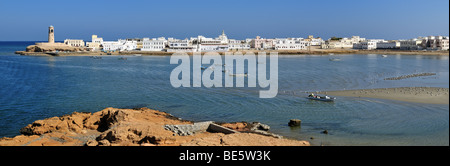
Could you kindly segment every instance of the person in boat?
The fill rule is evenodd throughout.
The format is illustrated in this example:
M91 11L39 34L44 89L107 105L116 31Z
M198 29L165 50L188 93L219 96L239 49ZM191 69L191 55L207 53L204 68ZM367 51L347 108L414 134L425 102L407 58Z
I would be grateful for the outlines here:
M311 97L316 98L316 96L312 93L307 97Z

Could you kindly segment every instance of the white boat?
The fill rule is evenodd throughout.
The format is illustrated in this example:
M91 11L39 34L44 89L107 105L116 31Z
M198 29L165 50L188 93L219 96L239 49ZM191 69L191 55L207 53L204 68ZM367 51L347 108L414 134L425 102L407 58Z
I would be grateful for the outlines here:
M383 58L387 57L387 55L382 55Z
M330 58L329 61L341 61L341 59L339 58Z
M313 95L309 95L307 98L311 100L316 100L328 102L332 102L336 99L335 97L323 96Z

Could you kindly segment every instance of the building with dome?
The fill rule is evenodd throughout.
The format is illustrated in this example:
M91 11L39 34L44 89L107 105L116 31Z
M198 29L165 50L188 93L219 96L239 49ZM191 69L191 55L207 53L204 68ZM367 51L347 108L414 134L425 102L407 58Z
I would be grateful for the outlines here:
M224 32L223 30L222 33L219 37L215 38L207 38L203 36L198 36L195 42L193 43L198 45L198 52L225 52L229 50L229 46L228 45L229 41L228 38Z

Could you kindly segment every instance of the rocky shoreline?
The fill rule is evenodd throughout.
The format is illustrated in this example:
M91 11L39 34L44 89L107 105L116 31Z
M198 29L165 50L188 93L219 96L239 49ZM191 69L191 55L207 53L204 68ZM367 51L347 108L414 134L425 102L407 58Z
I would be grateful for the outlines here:
M38 120L28 125L20 130L21 135L11 138L5 137L0 139L0 146L309 146L310 142L280 138L282 137L267 131L271 128L266 125L258 123L248 123L244 122L217 124L211 121L198 123L195 123L177 118L169 114L147 108L131 109L106 108L98 112L93 113L81 112L75 112L71 114L58 117L53 117L42 120ZM183 131L178 131L181 127Z

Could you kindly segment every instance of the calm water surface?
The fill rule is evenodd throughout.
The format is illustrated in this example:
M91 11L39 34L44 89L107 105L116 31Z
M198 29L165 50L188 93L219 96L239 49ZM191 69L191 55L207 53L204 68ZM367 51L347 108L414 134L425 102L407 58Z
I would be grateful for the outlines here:
M304 91L312 91L419 86L449 88L449 56L426 56L394 55L383 58L379 55L339 55L340 61L329 61L330 56L309 55L287 56L279 56L279 93L276 98L262 99L258 98L259 88L172 88L169 78L171 72L177 65L169 64L170 56L127 56L128 61L118 60L119 56L112 56L95 59L88 57L56 57L22 56L14 55L14 51L21 50L34 42L0 42L0 137L19 135L19 129L36 120L81 111L95 112L107 107L129 108L140 107L147 107L167 112L184 119L198 121L211 120L224 122L245 121L257 121L270 125L272 132L291 138L311 141L315 145L449 145L449 105L421 104L377 99L340 97L333 104L306 100ZM384 78L424 72L432 72L437 74L433 76L411 78L402 80L383 80ZM302 126L298 128L291 128L287 126L289 119L302 119ZM328 130L329 134L320 134L324 130Z

